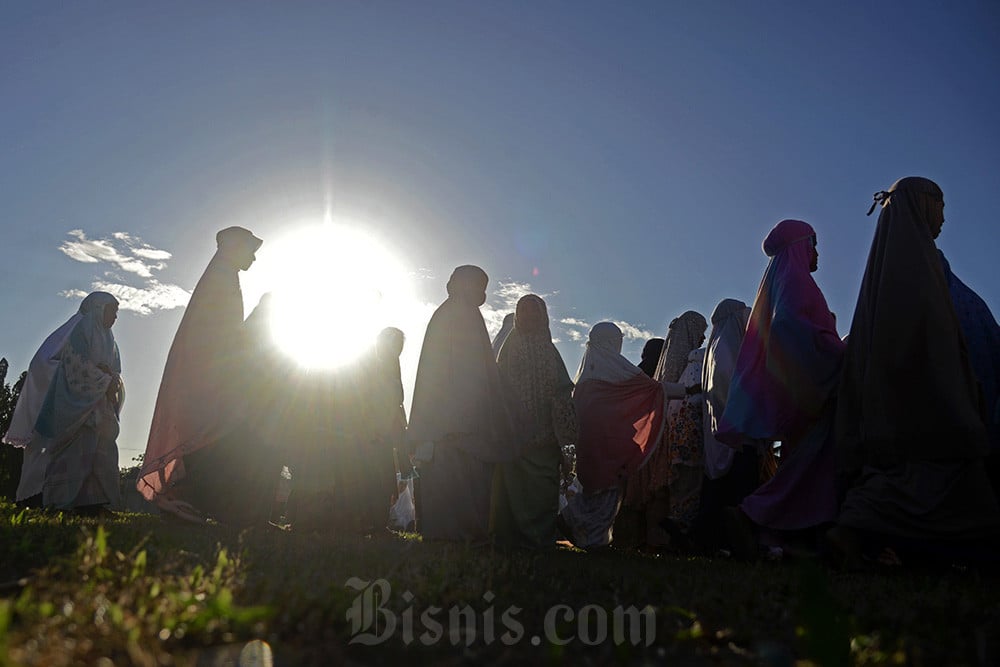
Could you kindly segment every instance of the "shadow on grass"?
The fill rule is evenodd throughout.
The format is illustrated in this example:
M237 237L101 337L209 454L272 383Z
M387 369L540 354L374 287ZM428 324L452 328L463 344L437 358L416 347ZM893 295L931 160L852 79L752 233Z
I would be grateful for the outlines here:
M978 664L997 656L994 637L1000 636L1000 609L995 576L972 572L839 574L811 561L746 565L722 559L651 556L613 551L588 554L568 547L535 554L421 541L414 535L365 536L199 527L136 514L101 521L0 505L0 551L5 558L0 586L0 640L12 664L91 664L106 656L117 664L238 664L239 652L267 645L277 665L328 664L743 664Z

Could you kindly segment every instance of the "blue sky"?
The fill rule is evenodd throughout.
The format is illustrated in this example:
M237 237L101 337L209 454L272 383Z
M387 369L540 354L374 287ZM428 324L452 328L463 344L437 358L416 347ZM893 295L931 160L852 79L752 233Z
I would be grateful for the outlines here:
M778 219L806 219L819 231L819 282L846 333L876 219L864 217L873 193L906 174L933 177L945 191L947 220L939 242L957 274L995 308L1000 296L994 268L1000 245L991 197L1000 190L1000 76L1000 5L994 2L692 3L347 2L7 3L0 9L0 217L2 230L0 354L22 371L43 337L75 311L80 293L100 284L114 285L129 302L116 327L129 393L119 441L122 463L143 450L160 374L186 298L214 250L214 233L232 224L244 225L266 240L258 263L244 278L247 312L278 273L269 243L329 214L378 240L411 277L413 307L396 322L409 336L403 375L413 376L424 317L444 298L444 283L454 265L476 262L490 273L492 294L486 313L492 325L525 288L547 295L554 333L571 373L580 359L587 325L609 318L632 326L624 353L635 361L646 333L662 335L670 319L690 308L708 314L723 297L752 300L765 263L759 242ZM354 327L348 295L370 279L362 262L353 277L315 278L311 287L322 328Z

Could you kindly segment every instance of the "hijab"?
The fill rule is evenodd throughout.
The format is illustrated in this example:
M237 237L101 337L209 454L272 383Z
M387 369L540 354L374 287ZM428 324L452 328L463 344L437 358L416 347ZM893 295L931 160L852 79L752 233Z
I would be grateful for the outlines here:
M648 377L653 377L661 355L665 340L661 338L653 338L646 341L641 354L641 360L638 366Z
M932 180L909 176L896 182L889 190L875 196L882 206L852 322L839 392L836 426L839 463L843 470L855 471L865 464L887 467L909 460L980 458L987 454L987 433L981 411L979 391L950 293L948 280L930 230L935 210L943 201L942 191Z
M504 318L500 329L492 340L492 350L495 357L498 358L501 348L514 327L515 313L507 313Z
M567 429L556 429L557 422L564 424L576 419L557 419L556 411L572 405L569 401L573 386L559 352L552 342L546 305L543 299L536 295L530 294L522 297L517 303L513 327L500 352L498 364L501 375L510 387L530 425L531 439L535 445L558 440L562 444L571 444L576 438L563 438Z
M674 383L678 382L688 363L688 356L691 351L700 347L704 335L708 325L705 319L701 314L694 311L687 311L670 322L663 351L660 357L654 377L659 380Z
M60 357L59 367L47 390L45 399L35 424L35 431L42 437L59 442L68 439L106 398L106 393L110 384L121 372L120 354L112 330L105 322L105 307L118 304L117 299L107 292L96 292L87 297L91 300L82 317L74 327ZM122 397L117 396L115 410L119 408Z
M715 439L714 434L717 430L728 399L730 385L738 354L746 329L750 311L744 302L734 299L724 299L716 307L711 316L712 329L707 343L701 381L705 403L704 417L705 459L706 473L710 479L717 479L726 474L731 467L735 451Z
M105 292L93 292L84 298L77 312L47 337L33 356L7 432L3 438L3 442L18 447L25 447L32 439L36 422L50 385L57 371L61 354L74 328L89 312L99 312L103 317L104 306L113 301L117 303L113 296Z
M579 421L579 435L577 445L577 472L586 492L593 493L617 487L646 463L660 441L665 421L664 385L648 377L620 354L623 336L618 326L610 322L602 322L592 328L584 355L577 376L574 400Z
M447 284L448 297L434 313L427 327L419 360L413 394L407 440L412 449L427 441L453 446L484 462L496 462L512 459L511 445L513 429L504 392L486 328L479 306L484 302L488 277L480 267L466 265L456 268Z
M802 436L821 414L836 385L844 345L836 331L834 318L811 272L812 246L815 242L815 231L807 222L784 219L772 229L762 244L763 251L770 259L757 292L746 331L736 362L724 412L718 424L716 439L738 448L746 440L794 440Z
M142 467L137 487L149 501L184 476L183 456L213 444L245 420L247 410L247 398L239 380L246 353L243 300L238 273L262 242L247 230L239 227L230 227L217 233L217 250L193 291L169 350L155 405Z
M620 328L612 322L600 322L592 328L575 380L577 385L589 380L599 380L612 383L624 381L643 371L621 355L623 340L623 334Z

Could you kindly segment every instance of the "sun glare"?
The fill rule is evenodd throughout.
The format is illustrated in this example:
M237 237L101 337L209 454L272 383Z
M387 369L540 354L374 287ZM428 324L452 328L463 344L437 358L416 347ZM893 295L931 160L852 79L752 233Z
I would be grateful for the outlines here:
M379 331L386 326L398 326L398 316L412 300L411 279L399 261L379 242L356 226L330 222L304 226L271 243L267 241L258 255L258 264L249 271L256 274L253 281L272 293L272 333L279 348L303 366L311 368L333 368L351 361L372 346Z

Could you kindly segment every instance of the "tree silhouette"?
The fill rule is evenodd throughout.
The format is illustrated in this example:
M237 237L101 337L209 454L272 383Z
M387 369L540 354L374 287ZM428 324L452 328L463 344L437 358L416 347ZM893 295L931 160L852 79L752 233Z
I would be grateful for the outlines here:
M18 485L23 458L23 449L0 444L0 498L14 499ZM23 372L13 385L6 383L6 376L10 365L5 358L0 358L0 435L6 434L13 416L15 406L24 383L27 373Z

